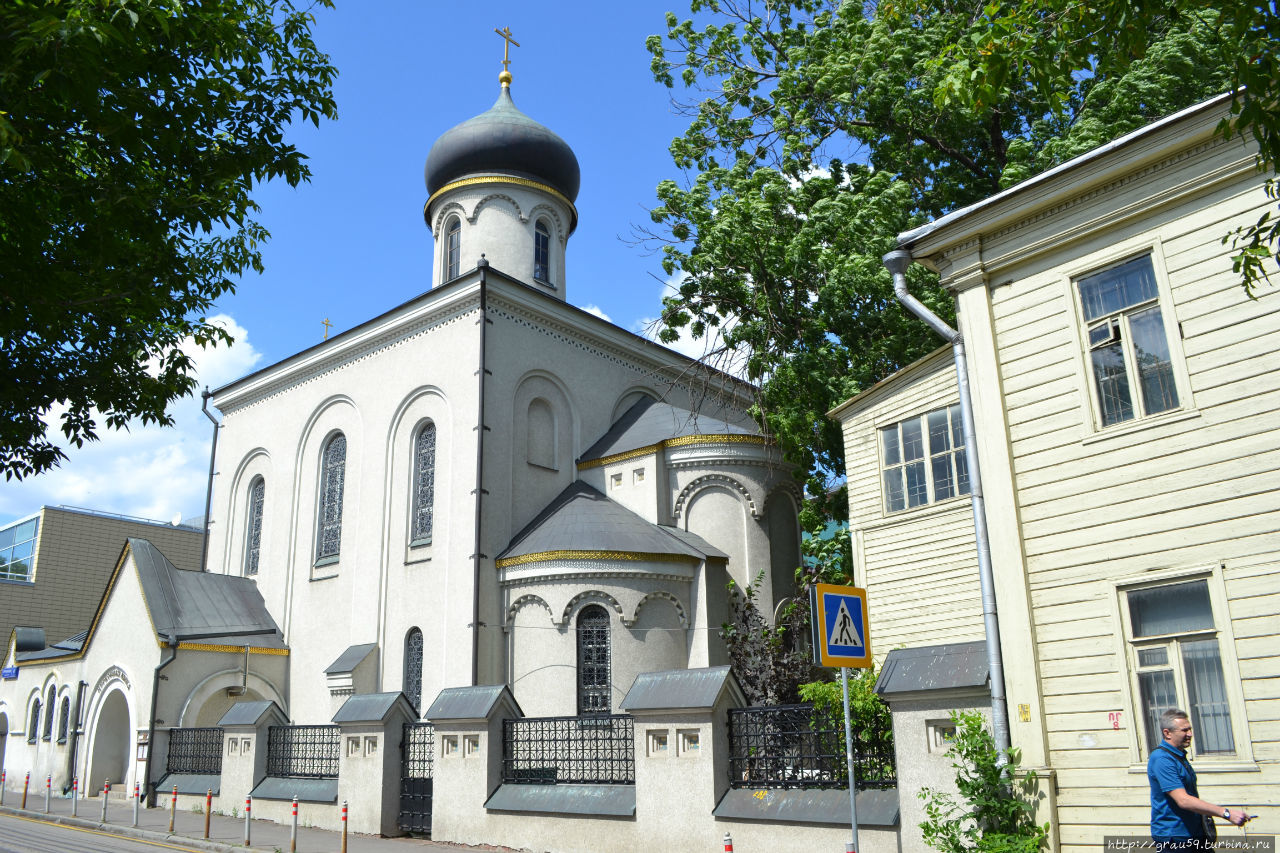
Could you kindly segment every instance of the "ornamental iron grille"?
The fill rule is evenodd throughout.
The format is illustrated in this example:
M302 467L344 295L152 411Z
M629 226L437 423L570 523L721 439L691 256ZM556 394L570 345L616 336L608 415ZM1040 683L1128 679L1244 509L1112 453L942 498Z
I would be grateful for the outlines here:
M33 744L37 742L38 736L41 704L39 699L34 701L31 713L30 724L28 728L28 743Z
M169 733L166 772L172 774L176 773L210 775L220 775L222 765L223 729L215 727L209 728L172 728Z
M730 709L729 714L729 773L732 788L848 788L843 715L826 713L809 704L792 705ZM897 786L892 744L860 744L855 740L854 767L856 785L859 789L888 788Z
M274 726L268 729L267 775L273 777L337 779L339 770L340 744L340 727L336 725Z
M460 220L455 217L450 220L446 227L445 280L451 280L459 275L460 269Z
M415 443L413 513L411 539L415 544L430 542L433 529L434 485L434 475L436 448L436 426L429 423L419 431Z
M401 781L400 808L397 821L399 828L407 832L430 832L433 795L434 730L433 724L420 722L404 724L401 745L402 770Z
M327 557L335 557L339 554L342 518L346 444L345 435L337 434L327 443L323 456L321 503L319 515L316 558L321 559Z
M408 632L405 642L403 692L416 712L420 710L422 683L423 636L420 629L414 627Z
M548 229L544 221L539 220L535 226L534 278L538 281L550 283L549 262L549 252L550 238Z
M265 490L265 480L260 477L255 480L250 488L244 572L246 576L258 574L259 559Z
M631 715L620 714L583 717L563 717L504 719L503 724L503 782L521 784L606 784L635 785L634 726Z
M69 716L70 706L69 697L64 697L60 706L58 734L57 743L62 744L67 741L69 728Z
M53 729L54 725L54 716L56 708L56 687L50 686L48 690L45 706L44 728L42 739L47 742L52 740Z
M611 708L609 620L607 611L599 605L590 605L582 610L578 617L577 633L578 653L578 715L608 714Z

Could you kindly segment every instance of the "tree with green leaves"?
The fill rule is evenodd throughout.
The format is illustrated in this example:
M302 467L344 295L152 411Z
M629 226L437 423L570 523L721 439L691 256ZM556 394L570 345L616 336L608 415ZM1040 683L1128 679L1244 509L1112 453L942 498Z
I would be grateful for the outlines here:
M301 8L289 0L9 0L0 5L0 410L0 471L18 478L46 471L66 455L49 434L50 418L71 446L97 438L99 425L119 429L131 422L170 424L169 404L192 391L196 381L184 342L207 346L231 341L226 331L202 316L248 268L260 271L265 229L255 221L254 185L278 177L295 186L310 177L305 156L284 139L289 122L337 117L332 85L337 71L312 39L312 5Z
M662 242L664 265L677 290L664 301L660 334L667 341L686 333L718 341L712 353L736 353L751 379L762 384L757 415L784 450L809 476L806 527L812 531L845 512L843 496L831 488L844 469L841 435L825 412L942 343L897 304L881 260L900 232L982 198L1163 115L1229 88L1236 49L1209 15L1161 21L1142 60L1074 79L1048 94L1028 75L1010 75L990 100L937 100L951 70L936 59L984 27L983 3L922 0L906 18L897 7L809 0L760 3L749 0L692 0L690 18L667 15L667 33L648 40L656 80L689 95L677 103L689 118L688 130L670 148L684 179L662 182L649 236ZM931 274L917 266L908 273L911 291L945 320L954 315L951 301Z

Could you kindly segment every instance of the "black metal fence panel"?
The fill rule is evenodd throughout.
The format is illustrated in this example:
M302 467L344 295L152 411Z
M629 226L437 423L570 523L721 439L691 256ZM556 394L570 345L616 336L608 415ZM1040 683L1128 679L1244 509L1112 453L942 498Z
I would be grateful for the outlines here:
M434 742L434 729L431 723L405 723L402 733L401 749L402 765L400 807L397 825L406 832L430 833L433 792Z
M503 721L503 782L529 784L635 784L634 725L631 715L593 715L589 716L509 719Z
M215 727L209 728L177 728L169 730L169 735L166 768L168 773L219 775L221 771L223 742L223 729Z
M733 709L729 710L729 770L731 786L737 788L847 788L848 782L843 716L824 713L808 704ZM854 762L855 784L858 789L889 788L897 784L892 744L872 745L859 742L854 732Z
M340 727L336 725L324 725L300 726L272 726L268 730L267 776L279 777L337 779L339 770L340 744Z

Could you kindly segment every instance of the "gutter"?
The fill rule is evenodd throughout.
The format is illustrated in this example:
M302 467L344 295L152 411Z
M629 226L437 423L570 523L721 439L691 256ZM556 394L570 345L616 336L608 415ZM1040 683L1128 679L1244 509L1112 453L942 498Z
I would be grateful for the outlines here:
M950 327L908 292L905 272L912 261L910 251L898 249L884 256L883 263L892 275L895 295L901 304L952 345L956 368L972 506L978 561L988 666L990 675L992 724L994 740L1000 755L998 762L1003 767L1007 762L1007 753L1011 744L998 619L985 506L973 418L973 410L963 338L958 331Z
M68 763L69 777L73 779L77 778L76 768L78 739L82 728L82 714L84 694L88 683L82 680L78 684L74 714L70 731L69 758ZM65 787L63 793L66 793Z
M169 657L163 660L154 669L150 712L148 722L147 755L144 768L144 788L146 792L147 808L155 808L156 790L151 778L155 743L156 715L158 700L158 691L162 670L174 661L177 655L178 639L176 634L171 632L168 636L166 645L172 650Z
M208 401L212 395L207 386L202 393L202 411L213 424L213 434L211 446L204 518L204 529L200 571L206 573L209 545L209 535L212 494L217 442L220 425L208 410Z
M483 498L487 493L483 486L484 434L488 431L485 421L485 380L489 373L486 364L486 348L487 328L492 322L487 315L487 291L489 263L483 254L477 264L480 276L479 291L480 334L479 339L478 397L475 483L473 564L472 651L471 682L473 686L478 685L480 627L479 610L481 570L481 560L488 558L482 552L482 520Z

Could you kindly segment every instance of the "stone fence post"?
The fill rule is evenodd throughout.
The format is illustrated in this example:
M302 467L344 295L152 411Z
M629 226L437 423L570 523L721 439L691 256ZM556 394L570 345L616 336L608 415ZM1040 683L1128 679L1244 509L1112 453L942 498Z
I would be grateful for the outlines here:
M339 761L338 800L349 804L348 826L351 831L388 836L401 834L397 825L399 805L401 757L400 748L404 724L417 718L413 709L401 691L354 695L348 698L331 720L341 727L341 749Z
M223 730L223 747L221 785L219 792L219 803L242 804L246 797L266 775L268 727L287 724L287 716L272 700L238 702L232 706L218 724ZM163 801L165 792L160 790L159 797Z

